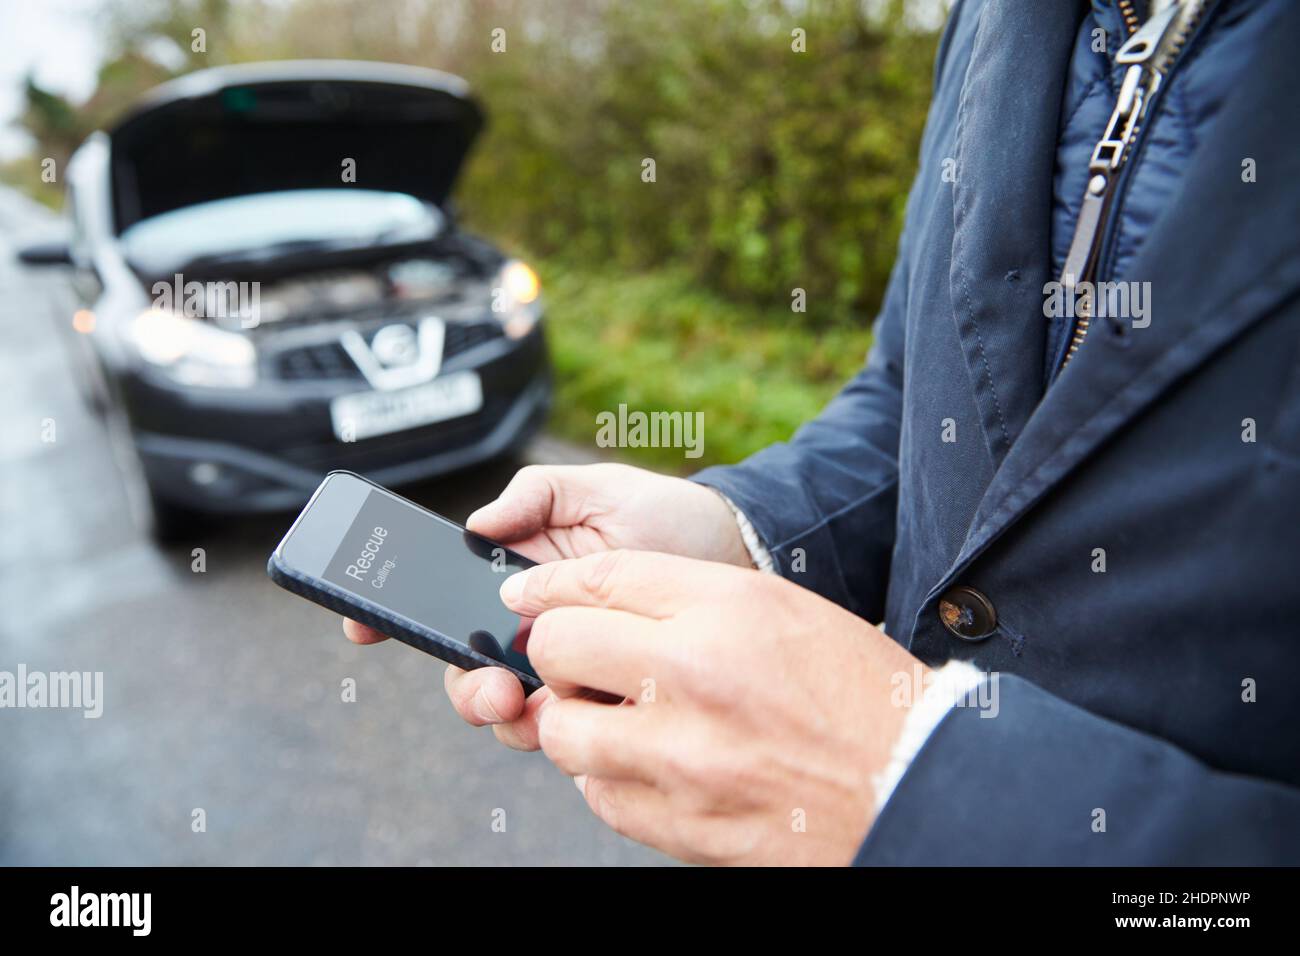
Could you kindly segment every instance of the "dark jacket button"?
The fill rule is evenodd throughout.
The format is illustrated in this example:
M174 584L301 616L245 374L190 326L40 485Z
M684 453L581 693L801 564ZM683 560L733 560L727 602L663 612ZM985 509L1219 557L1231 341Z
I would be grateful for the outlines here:
M955 636L966 641L981 641L990 636L997 626L996 610L989 599L976 589L966 586L958 586L950 589L941 596L938 605L939 616L946 629Z

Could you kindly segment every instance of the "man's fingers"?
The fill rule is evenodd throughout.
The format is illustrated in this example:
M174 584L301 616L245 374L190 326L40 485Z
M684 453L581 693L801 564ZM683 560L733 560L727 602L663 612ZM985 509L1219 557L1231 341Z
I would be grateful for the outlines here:
M455 666L448 666L444 683L457 714L473 726L491 725L495 737L503 744L515 750L534 751L539 750L537 719L540 708L552 696L549 689L544 687L525 699L521 683L512 674L500 668L483 668L467 671Z
M517 719L523 714L525 698L522 686L515 676L502 668L488 667L466 671L454 666L448 666L444 680L446 691L458 715L473 726L506 723Z
M588 805L596 816L618 833L645 845L666 849L672 845L673 813L666 794L647 784L631 780L618 780L590 776L574 778Z
M601 466L526 466L518 471L498 498L471 514L465 526L476 533L501 541L512 542L527 538L548 528L578 525L590 516L591 500L597 475L590 470Z
M512 575L503 582L500 593L503 601L512 611L535 618L553 607L586 606L611 608L658 619L666 617L685 605L698 602L702 589L715 588L719 592L748 572L726 565L655 552L615 550L540 565Z
M372 644L387 640L387 636L367 626L353 620L344 618L343 623L343 630L347 638L354 643L364 645Z
M496 499L473 512L466 521L466 527L477 534L503 541L516 541L535 534L547 526L554 494L546 468L531 466L518 471L507 486Z
M498 741L513 749L521 751L535 751L540 749L538 734L538 716L541 709L553 696L549 688L541 688L526 699L523 712L516 720L506 723L493 725L492 730Z
M596 703L588 700L556 698L541 709L538 721L539 743L549 759L570 776L586 775L617 780L633 780L652 785L663 762L663 754L672 743L662 737L659 728L652 723L654 705L622 706Z
M534 621L527 648L529 661L538 674L558 697L573 697L585 689L603 691L616 696L636 698L642 692L644 680L655 677L661 668L657 665L663 654L663 643L654 621L623 611L577 606L551 609Z

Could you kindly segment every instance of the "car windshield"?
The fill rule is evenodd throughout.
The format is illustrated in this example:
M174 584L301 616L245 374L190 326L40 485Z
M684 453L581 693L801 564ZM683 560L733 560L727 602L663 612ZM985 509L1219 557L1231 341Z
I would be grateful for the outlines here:
M294 252L341 249L420 241L437 236L445 226L445 218L436 206L403 193L356 189L305 189L254 194L218 200L176 209L138 222L121 233L124 254L135 268L153 275L163 275L193 263L267 259Z

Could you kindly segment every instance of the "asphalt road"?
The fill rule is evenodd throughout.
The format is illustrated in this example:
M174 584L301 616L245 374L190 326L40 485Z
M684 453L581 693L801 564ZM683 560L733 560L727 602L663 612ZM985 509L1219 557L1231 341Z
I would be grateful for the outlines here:
M265 560L292 516L227 523L182 548L159 550L136 530L102 425L78 400L57 322L69 322L73 304L59 269L26 270L15 263L12 250L50 227L50 215L10 191L0 191L0 670L103 672L103 715L94 720L73 709L0 709L0 865L210 864L660 864L665 858L609 832L590 814L570 781L538 754L519 754L498 746L488 730L468 728L455 717L442 691L443 664L396 642L360 649L343 640L336 617L277 589L265 576ZM458 520L498 492L518 465L505 463L411 490L411 496ZM543 440L527 452L531 460L582 457L578 451ZM190 547L206 548L206 572L192 572ZM344 679L356 680L356 702L342 702ZM196 810L202 810L205 829L195 833Z

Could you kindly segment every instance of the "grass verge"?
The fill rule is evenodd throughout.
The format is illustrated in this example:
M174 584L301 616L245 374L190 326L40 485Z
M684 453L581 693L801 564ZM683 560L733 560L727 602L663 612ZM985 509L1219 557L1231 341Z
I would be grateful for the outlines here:
M629 410L703 412L703 457L686 460L681 449L647 448L619 450L618 457L662 470L689 472L707 464L737 461L772 442L787 439L799 425L813 416L861 366L871 339L867 324L813 331L798 323L805 316L791 312L788 306L764 308L737 304L700 286L682 270L666 269L630 275L592 272L553 262L538 263L547 300L548 332L557 373L556 407L549 426L554 434L582 443L595 443L597 413L626 404Z

